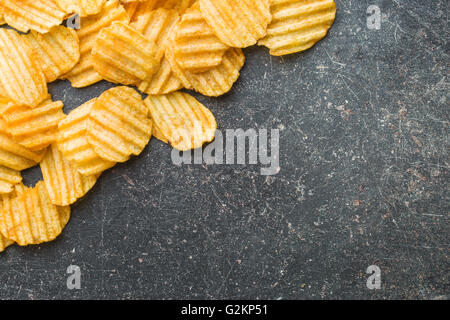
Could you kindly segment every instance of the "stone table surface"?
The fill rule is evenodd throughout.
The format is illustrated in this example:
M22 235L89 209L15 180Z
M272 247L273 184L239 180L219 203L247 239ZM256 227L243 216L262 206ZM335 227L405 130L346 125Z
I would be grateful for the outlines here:
M278 129L280 134L280 173L270 176L261 175L261 165L173 165L170 147L154 138L141 155L104 173L92 191L72 207L72 219L62 235L54 242L32 247L12 246L0 255L0 299L340 299L450 299L449 272L449 83L449 30L448 23L449 1L445 0L336 0L338 11L337 19L327 38L306 52L281 58L271 57L263 46L245 49L247 61L240 78L230 93L220 98L209 98L195 94L215 115L220 129ZM105 82L83 89L73 89L67 81L49 85L53 98L64 100L66 113L112 86ZM366 269L373 264L381 269L381 289L368 290ZM69 290L66 285L69 265L79 266L81 273L81 290ZM380 30L367 27L368 9L371 4L380 8L381 21ZM24 173L26 183L32 185L41 176L37 168Z

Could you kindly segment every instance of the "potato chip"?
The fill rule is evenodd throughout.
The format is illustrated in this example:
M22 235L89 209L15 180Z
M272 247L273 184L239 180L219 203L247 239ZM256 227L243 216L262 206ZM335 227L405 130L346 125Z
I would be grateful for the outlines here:
M177 11L160 8L155 10L151 10L147 12L142 12L131 26L144 35L149 40L155 42L157 49L156 58L158 61L162 60L155 73L150 77L138 84L138 88L143 92L150 94L163 94L178 90L182 88L181 82L174 74L171 69L170 65L167 60L163 58L169 37L176 23L179 19L179 15Z
M184 70L179 66L174 57L170 45L166 51L166 57L168 60L174 73L180 80L184 87L188 89L193 89L207 96L219 96L228 92L239 77L240 73L239 73L245 61L245 57L241 49L237 48L231 48L227 50L220 65L202 73L192 73Z
M128 160L131 155L139 155L148 143L151 137L152 127L152 122L149 116L149 111L143 102L141 97L134 89L127 87L117 87L106 91L101 95L92 107L88 120L87 131L88 142L91 144L97 154L104 159L115 162L123 162Z
M60 222L61 228L64 229L70 220L71 214L71 210L70 206L56 206L58 211Z
M5 21L11 26L20 31L27 32L30 30L34 30L41 33L46 33L53 27L61 24L66 16L67 13L59 8L54 0L23 0L19 1L15 0L2 0L0 3L0 12L4 17Z
M48 94L47 86L45 76L33 57L31 48L26 41L22 38L20 34L13 30L0 28L0 85L2 88L2 93L15 102L34 107L44 100Z
M18 244L22 246L33 244L38 244L54 240L61 232L68 220L68 214L70 207L61 208L52 204L47 191L43 182L41 181L33 188L25 188L22 194L12 193L2 196L0 215L0 231L6 238L14 241Z
M98 33L104 28L110 26L113 21L119 21L128 22L129 18L125 10L118 0L109 0L105 5L103 9L99 14L81 19L81 29L77 30L77 34L80 42L80 58L78 64L68 73L60 77L63 79L68 79L71 83L73 87L78 88L86 87L102 80L102 77L93 69L91 51Z
M49 148L40 165L45 185L52 203L61 206L66 206L72 204L78 199L84 196L96 183L98 175L82 176L69 162L58 149L54 143Z
M2 25L6 23L6 20L5 22L4 18L2 14L0 14L0 25Z
M102 30L98 36L92 50L92 59L94 70L106 80L111 82L129 85L137 84L140 80L144 80L150 77L157 69L159 61L156 60L156 47L154 42L148 40L141 34L129 26L122 22L114 22L111 26Z
M86 176L99 174L115 165L115 162L112 162L104 160L97 154L87 140L87 121L92 107L97 100L98 99L93 99L71 111L67 117L59 123L58 131L57 146L65 158L69 160L74 167L82 174Z
M135 22L131 23L130 26L139 32L143 34L146 39L156 44L157 50L155 56L156 60L159 62L164 55L166 46L170 35L176 23L179 19L179 13L175 10L169 10L160 8L158 9L142 13Z
M10 134L7 131L6 124L3 119L0 119L0 165L11 169L19 171L27 169L32 167L38 164L42 158L45 152L33 152L14 141Z
M0 234L0 253L4 251L7 247L13 244L14 242L2 236L1 232Z
M134 22L139 19L140 15L144 15L153 10L161 8L166 9L176 9L179 13L183 13L197 1L195 0L146 0L144 1L138 1L133 2L127 1L121 1L125 3L125 8L128 13L130 18L130 22Z
M24 106L15 105L3 112L3 117L6 123L8 134L9 132L17 143L33 151L41 150L56 141L58 124L66 116L63 112L63 103L60 101L53 102L50 98L45 101L35 108L31 108Z
M183 13L189 8L197 2L197 0L179 0L174 2L176 3L173 5L173 9L175 9L179 11L177 12ZM172 0L173 3L174 0Z
M138 88L141 91L150 95L165 94L179 90L183 88L182 83L174 73L169 62L165 57L163 59L157 71L148 79L139 83Z
M200 10L198 2L186 11L178 24L174 38L174 46L173 50L175 59L181 68L187 71L195 73L206 71L221 64L223 56L229 47L220 41L206 22Z
M56 0L59 7L63 10L68 13L76 13L80 15L80 17L85 17L89 15L93 15L97 14L101 11L103 7L107 0Z
M12 102L10 98L7 98L2 95L2 89L0 86L0 115L4 113L3 112L11 107L11 105L15 104L16 103Z
M201 147L204 143L212 141L214 138L217 125L214 117L210 110L208 109L190 95L182 92L175 92L167 95L149 96L144 101L149 110L159 136L163 136L163 141L168 140L173 147L179 150L184 151Z
M33 31L23 37L27 39L33 50L34 57L41 68L45 76L47 82L52 82L59 78L62 75L70 71L80 59L80 53L78 37L75 30L67 28L63 26L57 26L50 30L50 32L43 34Z
M256 44L259 39L265 36L267 27L271 20L270 5L270 0L199 0L201 10L205 19L210 26L221 41L231 47L244 48Z
M22 178L20 172L12 169L10 169L0 165L0 194L4 194L12 192L14 186L22 181Z
M135 18L135 13L136 11L140 5L140 1L136 1L132 2L126 1L121 0L121 1L123 4L123 6L129 18L130 22L133 21L134 16Z
M168 139L167 139L158 127L153 122L152 131L152 136L153 136L157 139L167 144L169 143Z
M320 40L325 37L329 29L333 24L336 14L336 6L334 0L272 0L271 9L273 19L267 30L267 34L265 38L261 39L257 44L269 47L271 55L279 56L289 54L306 50L310 48Z

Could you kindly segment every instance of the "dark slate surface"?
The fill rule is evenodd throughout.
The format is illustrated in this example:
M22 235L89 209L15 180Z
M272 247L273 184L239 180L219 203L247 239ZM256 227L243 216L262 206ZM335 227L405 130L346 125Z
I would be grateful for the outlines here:
M177 299L255 298L266 299L301 299L398 298L449 299L449 154L449 90L447 77L449 64L448 25L449 2L445 0L423 1L419 0L367 1L337 0L338 14L336 22L327 38L305 53L282 58L270 57L265 49L257 47L245 50L248 60L240 78L231 93L216 100L195 95L215 113L220 129L280 128L280 174L270 177L260 176L259 166L192 165L177 167L172 164L168 146L154 139L142 155L104 174L92 192L73 207L73 217L63 235L51 244L22 248L13 246L0 256L0 298L50 299L54 298L81 299ZM110 86L104 83L82 90L71 89L67 82L57 82L50 87L54 98L64 100L67 112ZM366 10L370 4L379 5L382 13L381 30L369 30L366 25ZM367 267L374 264L382 269L382 287L372 292L366 288ZM68 265L78 265L82 272L82 290L69 291L66 286ZM38 171L25 174L28 184L37 179Z

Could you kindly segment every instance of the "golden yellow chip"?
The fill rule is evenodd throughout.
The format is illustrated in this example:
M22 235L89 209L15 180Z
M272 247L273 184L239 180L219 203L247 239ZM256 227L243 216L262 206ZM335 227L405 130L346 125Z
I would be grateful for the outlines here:
M3 119L0 119L0 165L11 169L19 171L27 169L32 167L38 164L42 158L45 152L33 152L14 141L10 134L7 131L6 124Z
M175 10L171 10L160 8L155 10L151 10L147 12L142 12L136 21L130 24L131 27L143 34L146 39L154 43L155 43L157 50L155 56L156 60L159 62L164 55L166 46L170 35L176 23L179 19L179 13Z
M179 90L183 88L182 83L174 73L167 59L164 57L157 71L148 79L139 83L138 89L143 92L152 95L165 94Z
M0 232L0 253L4 251L7 247L13 244L14 242L8 239L6 239Z
M129 85L137 84L140 80L144 80L152 76L157 69L159 63L156 59L156 47L154 42L148 40L140 33L122 22L113 22L110 27L103 29L98 36L92 50L92 60L95 71L104 79L111 82Z
M34 58L43 71L47 82L52 82L71 70L80 59L80 53L78 37L75 30L67 28L63 26L58 26L51 29L49 33L43 34L33 31L23 37L27 39L33 50Z
M0 165L0 194L4 194L12 192L14 186L22 181L22 178L20 172L12 169L10 169Z
M98 175L82 176L69 162L58 149L54 143L49 148L40 165L45 185L52 203L61 206L66 206L72 204L78 199L84 196L96 183Z
M6 23L6 21L5 21L3 16L0 12L0 25L2 25Z
M256 44L258 40L266 35L266 29L272 18L270 11L270 0L199 0L202 13L207 22L221 41L231 47L244 48Z
M68 79L71 83L73 87L79 88L88 86L102 80L102 77L93 69L91 51L98 33L104 28L110 26L113 21L119 21L128 22L129 18L125 10L118 0L110 0L105 5L103 9L99 14L91 16L85 18L81 18L81 28L77 32L80 43L80 58L78 64L68 73L60 77L63 79Z
M197 0L175 0L175 4L174 4L173 8L177 10L181 13L183 13L189 8L197 2ZM173 3L174 0L172 0Z
M167 144L169 143L168 139L167 139L158 127L156 127L155 123L153 123L152 130L152 136L153 136L157 139Z
M175 59L181 68L187 71L195 73L206 71L221 64L223 56L229 47L220 41L206 22L200 10L198 2L184 13L178 25L174 36L173 49Z
M145 0L143 1L133 1L135 2L127 1L122 1L127 12L130 18L130 22L134 22L139 19L140 16L145 14L149 12L160 8L167 9L176 9L179 13L183 13L197 1L195 0Z
M212 141L214 138L217 125L214 117L210 110L208 109L190 95L182 92L175 92L167 95L149 96L145 99L145 104L149 109L155 125L157 134L165 140L168 140L173 147L179 150L184 151L201 147L205 143Z
M157 49L156 58L159 62L162 58L162 62L158 65L157 70L152 76L141 82L138 85L139 90L148 94L164 94L181 89L182 87L180 80L175 76L171 69L170 65L167 60L163 57L165 53L165 49L170 35L176 23L179 19L179 15L177 11L160 8L155 10L145 11L141 10L136 21L131 24L131 26L144 35L149 40L155 42Z
M0 27L0 87L2 87L2 93L15 102L34 107L44 100L48 94L46 80L42 71L33 57L32 49L24 39L16 31Z
M12 102L10 98L7 98L2 95L2 89L0 86L0 115L2 115L4 111L11 107L12 104L16 104L13 102Z
M166 49L166 57L168 60L174 73L180 80L184 87L188 89L193 89L207 96L219 96L228 92L239 77L241 69L245 61L245 57L241 49L237 48L231 48L227 50L220 65L202 73L194 73L183 70L176 61L170 46Z
M0 12L4 17L5 21L11 26L20 31L27 32L30 30L34 30L42 33L46 33L53 27L61 24L68 13L60 9L54 0L23 0L19 1L15 0L2 0L0 3Z
M333 24L336 14L336 6L334 0L272 0L271 5L271 11L273 16L273 20L268 27L266 37L260 40L257 44L269 47L271 55L279 56L289 54L306 50L310 48L320 40L325 37L329 29Z
M13 241L22 246L33 244L38 244L54 240L61 232L68 220L68 213L69 207L61 208L52 204L47 191L43 182L41 181L33 188L26 188L22 194L10 194L2 196L0 215L0 230L4 237Z
M58 211L60 222L61 227L63 230L68 223L70 219L71 215L71 210L70 206L56 206Z
M53 102L50 98L45 101L35 108L31 108L24 106L15 105L3 112L3 117L6 123L8 133L10 133L16 142L25 147L34 151L43 149L56 141L58 124L66 116L63 112L63 103L60 101Z
M97 100L98 99L93 99L71 111L67 117L59 123L57 141L58 148L62 153L65 158L69 160L74 167L82 174L86 176L93 175L97 175L115 165L115 162L106 161L97 154L87 140L87 121L92 107Z
M88 120L87 131L88 142L91 144L97 154L104 159L115 162L123 162L128 160L131 155L139 155L148 143L151 137L152 127L152 122L149 116L149 111L143 102L141 97L134 89L127 87L117 87L106 91L101 95L92 107Z
M59 7L68 13L76 13L80 15L80 17L85 17L91 15L97 14L101 11L103 7L107 0L56 0Z
M129 18L130 22L134 20L136 10L137 10L140 5L140 2L138 1L130 2L124 1L120 0L123 4L123 6Z

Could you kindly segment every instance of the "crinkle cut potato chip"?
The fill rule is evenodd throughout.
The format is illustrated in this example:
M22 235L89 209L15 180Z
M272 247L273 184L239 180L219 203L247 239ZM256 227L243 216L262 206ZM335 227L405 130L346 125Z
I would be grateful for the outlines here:
M256 44L258 40L266 35L266 29L272 18L270 11L270 0L199 0L201 10L204 17L215 33L221 41L231 47L244 48Z
M78 64L68 73L62 76L61 79L68 79L73 87L78 88L89 86L102 80L102 77L93 69L91 52L96 38L99 32L104 28L110 26L112 22L117 21L128 23L129 18L124 8L119 2L118 0L109 0L105 5L100 13L96 15L81 18L81 29L77 30L77 34L80 42L80 58Z
M20 34L15 31L10 29L0 28L0 86L2 89L2 93L12 100L17 103L24 104L31 107L35 107L47 97L48 93L46 79L41 69L33 58L32 49Z
M152 130L152 136L153 136L157 139L167 144L170 142L168 140L157 126L153 123Z
M130 23L133 19L135 15L135 13L138 8L140 4L140 2L138 1L130 2L121 0L121 3L123 3L123 6L129 18Z
M41 68L45 76L47 82L52 82L56 80L61 76L71 70L79 60L80 58L79 40L75 30L62 26L58 26L51 29L49 33L43 34L33 31L32 31L24 36L27 40L33 49L34 57Z
M184 70L179 66L174 57L170 45L166 52L166 56L174 73L180 80L183 85L186 89L192 89L204 95L214 97L222 95L228 92L239 77L241 68L242 68L245 62L245 57L241 49L237 48L231 48L227 50L220 65L202 73L192 73Z
M2 115L4 111L8 109L15 102L12 102L10 98L6 98L4 95L3 90L0 86L0 115Z
M182 83L174 73L170 64L168 60L164 57L157 71L148 79L139 83L138 88L142 92L153 95L165 94L179 90L183 88Z
M11 26L20 31L27 32L30 30L34 30L41 33L46 33L53 27L61 24L67 15L67 12L59 8L59 7L54 0L2 0L0 3L0 12L4 17L5 21Z
M107 0L56 0L59 7L68 13L76 13L80 15L80 17L84 17L97 14L101 11L103 7Z
M92 60L95 71L108 81L127 85L133 85L152 76L157 69L159 61L156 60L156 47L154 42L148 40L141 34L129 26L122 22L113 22L110 27L104 28L97 37L92 52Z
M199 0L177 0L176 3L173 8L177 10L181 13L183 13L189 8L197 2ZM171 0L173 1L175 0Z
M156 60L161 61L157 68L157 70L152 76L141 82L138 85L139 90L148 94L163 94L178 90L182 88L181 82L174 74L167 60L163 57L165 53L165 49L169 41L169 38L179 18L177 10L160 8L155 10L151 10L145 13L140 14L135 22L130 25L144 35L149 40L155 42L157 49L156 56Z
M52 204L44 184L41 180L34 188L27 188L20 194L11 193L7 195L2 195L0 215L0 232L8 239L12 240L21 246L33 244L38 244L51 241L60 235L68 219L67 215L70 207L61 208Z
M24 147L16 142L7 131L6 124L3 119L0 118L0 166L2 166L18 171L24 170L32 167L38 164L41 160L44 154L43 150L39 152L34 152Z
M49 148L40 165L45 185L52 203L59 206L67 206L74 203L78 199L84 196L95 184L99 175L83 176L64 157L55 144L52 144Z
M173 43L175 47L173 49L175 59L181 68L194 73L203 72L221 64L223 56L229 47L220 41L206 22L200 10L198 2L184 13L174 35L174 39Z
M100 96L92 107L88 120L87 131L88 141L92 146L95 152L103 159L114 162L124 162L128 160L131 155L139 155L147 145L151 137L152 127L152 121L149 117L149 112L138 92L131 88L127 87L116 87L106 91Z
M325 37L334 22L336 14L336 6L334 0L272 0L271 5L271 11L274 18L268 28L266 37L260 40L257 44L269 47L271 55L278 56L295 53L309 49L320 40Z
M65 158L69 160L74 167L82 174L86 176L93 175L97 175L114 166L115 162L108 161L101 158L94 150L87 140L87 128L88 118L92 107L97 100L96 98L91 100L71 111L67 117L59 123L57 141L58 148L62 153Z
M144 35L146 39L155 43L157 50L155 56L156 60L160 61L164 55L166 46L175 25L179 19L179 15L177 11L172 9L170 10L162 8L149 11L141 14L136 21L130 24L132 28Z
M140 15L144 15L153 10L161 8L166 9L175 9L181 14L183 13L194 4L198 0L146 0L142 1L133 1L135 2L127 1L122 1L127 12L130 18L130 22L134 22L139 19Z
M212 112L190 95L182 92L176 92L166 95L149 96L145 99L145 103L149 109L151 116L158 131L158 134L168 140L173 147L181 151L185 151L202 147L202 145L213 140L215 135L215 131L217 128L217 124Z
M13 244L14 244L14 242L2 236L1 232L0 235L0 253L4 251L7 247Z
M7 132L11 134L15 141L32 151L40 151L56 141L57 131L58 125L61 120L65 118L65 114L63 112L63 103L60 101L53 102L50 98L45 101L35 108L31 108L24 106L13 106L3 113L3 118L6 122Z
M0 194L4 194L12 192L14 186L22 181L22 178L20 172L12 169L10 169L0 165Z

